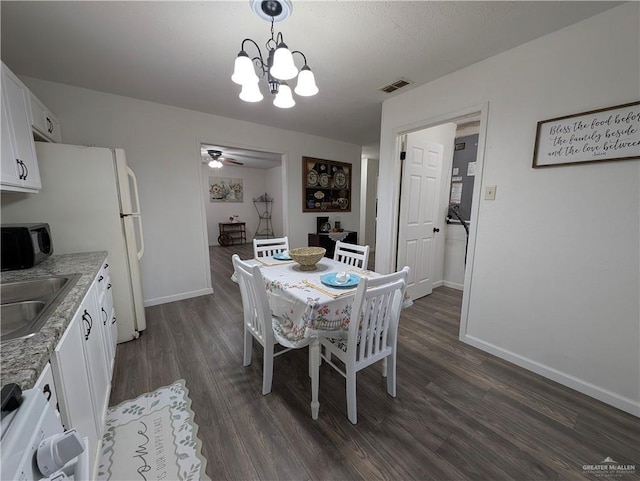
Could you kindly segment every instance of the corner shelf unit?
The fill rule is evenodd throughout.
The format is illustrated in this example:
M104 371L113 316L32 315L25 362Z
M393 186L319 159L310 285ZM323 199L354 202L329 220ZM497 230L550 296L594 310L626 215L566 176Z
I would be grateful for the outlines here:
M254 238L275 238L272 226L271 218L273 199L266 192L264 194L257 198L252 199L259 217L259 223Z

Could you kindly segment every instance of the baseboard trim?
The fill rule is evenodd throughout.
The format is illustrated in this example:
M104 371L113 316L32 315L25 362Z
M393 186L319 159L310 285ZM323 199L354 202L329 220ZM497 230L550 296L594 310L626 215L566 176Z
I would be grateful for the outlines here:
M144 306L147 307L168 303L200 296L211 294L213 294L213 288L207 288L205 289L199 289L201 290L187 292L174 295L144 300Z
M464 335L460 339L466 343L530 371L557 382L565 386L587 395L635 416L640 418L640 403L570 375L497 346L472 336Z
M444 281L443 285L446 287L452 288L457 290L462 291L464 290L464 285L447 281Z

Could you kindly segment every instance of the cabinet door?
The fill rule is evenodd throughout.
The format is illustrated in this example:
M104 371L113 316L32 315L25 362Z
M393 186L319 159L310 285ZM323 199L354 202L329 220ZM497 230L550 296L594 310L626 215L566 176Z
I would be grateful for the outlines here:
M103 324L98 305L96 280L88 292L79 312L83 334L83 342L95 416L96 427L98 434L102 437L104 426L104 421L110 393L110 377L107 371L106 358L103 337Z
M46 139L55 142L61 142L60 124L58 120L49 110L34 94L30 92L30 103L32 126L37 133Z
M14 186L23 186L21 170L15 152L15 140L10 122L7 103L4 88L2 92L1 109L1 130L1 163L0 180L3 185Z
M14 140L14 153L19 166L19 175L22 180L22 188L38 190L41 186L34 142L31 129L29 96L29 92L22 82L3 64L2 69L2 82L3 100L7 106L9 134Z
M83 348L84 340L81 317L78 312L65 332L50 358L60 411L62 423L65 429L75 428L81 435L89 439L90 467L94 463L99 437L95 420L86 361Z
M59 410L56 390L51 363L47 363L43 371L36 382L34 387L40 390L43 394L52 408L58 416L60 415Z

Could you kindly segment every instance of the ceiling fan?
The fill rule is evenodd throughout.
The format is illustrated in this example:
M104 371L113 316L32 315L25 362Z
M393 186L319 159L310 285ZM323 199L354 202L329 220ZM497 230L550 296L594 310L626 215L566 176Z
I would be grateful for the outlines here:
M227 163L239 165L244 165L243 163L238 161L235 159L228 157L224 157L222 151L213 149L208 149L207 152L210 156L212 160L208 163L210 167L221 167L223 163ZM215 165L216 161L221 165Z

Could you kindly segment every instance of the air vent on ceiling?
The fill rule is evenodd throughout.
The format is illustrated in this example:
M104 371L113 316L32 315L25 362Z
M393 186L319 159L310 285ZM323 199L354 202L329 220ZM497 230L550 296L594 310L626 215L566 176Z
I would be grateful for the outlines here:
M379 89L380 90L386 93L391 93L399 89L407 86L413 83L412 81L402 78L394 82Z

